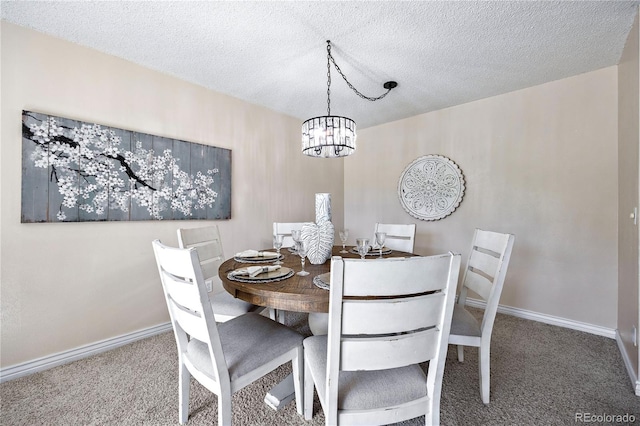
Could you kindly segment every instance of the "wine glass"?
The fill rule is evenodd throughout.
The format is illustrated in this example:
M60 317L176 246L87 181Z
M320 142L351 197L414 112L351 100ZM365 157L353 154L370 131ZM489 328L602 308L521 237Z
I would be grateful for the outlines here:
M280 260L280 251L283 244L284 235L282 234L275 234L273 237L273 246L277 251L278 256L276 261L273 263L276 265L280 265L284 263Z
M294 242L294 253L296 252L299 244L301 240L301 230L292 230L291 232L291 236Z
M348 229L344 229L339 231L339 235L342 245L342 251L341 249L340 253L348 253L348 251L346 251L345 246L348 238L349 232L349 230Z
M362 259L365 259L367 253L369 248L369 240L366 238L359 238L357 239L356 240L357 250Z
M375 237L376 243L379 247L379 258L382 258L382 250L386 237L386 233L384 232L375 232Z
M309 272L305 271L305 260L307 252L307 247L304 242L305 241L300 240L296 245L297 253L300 256L301 260L301 271L297 272L297 275L302 276L310 275L309 274Z

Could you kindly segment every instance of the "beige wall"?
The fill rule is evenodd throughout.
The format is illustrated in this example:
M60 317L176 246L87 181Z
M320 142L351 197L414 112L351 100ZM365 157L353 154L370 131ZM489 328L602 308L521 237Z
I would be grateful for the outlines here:
M320 160L300 155L300 121L202 88L101 53L2 22L0 181L1 199L0 217L1 367L5 367L167 322L169 318L155 267L150 242L157 237L169 244L177 244L176 229L181 226L198 227L211 222L199 221L20 224L21 138L21 109L30 110L147 133L232 149L232 220L218 221L227 255L242 249L271 246L272 221L293 221L314 220L315 192L332 193L334 223L339 227L343 220L343 160Z
M516 233L516 243L501 304L610 328L617 328L617 67L610 68L360 131L357 154L344 160L312 160L299 154L299 121L100 53L2 22L0 181L1 368L169 321L149 243L155 237L174 245L176 227L206 225L204 221L40 224L20 224L20 110L26 109L233 149L233 193L232 220L215 222L221 227L227 254L246 248L270 244L271 221L313 220L314 192L332 192L334 222L338 228L345 218L353 240L360 235L371 236L374 222L418 222L416 251L422 255L452 250L467 254L474 227ZM399 205L396 189L400 173L415 157L436 153L453 159L464 172L467 185L466 196L456 213L438 222L421 222L410 217Z
M467 255L475 227L516 234L516 241L500 304L613 329L617 326L617 66L601 70L359 131L358 152L345 160L345 192L346 224L351 230L351 238L370 236L375 222L417 223L416 252L427 255L452 250ZM461 205L451 216L432 222L415 220L402 209L397 196L398 179L405 167L416 158L428 154L444 155L457 163L465 176L466 192Z
M638 228L630 217L634 207L638 207L639 184L640 106L640 95L639 24L637 15L626 43L618 69L619 125L619 237L618 321L618 330L619 336L636 378L638 377L638 347L633 345L633 327L638 327L639 311Z

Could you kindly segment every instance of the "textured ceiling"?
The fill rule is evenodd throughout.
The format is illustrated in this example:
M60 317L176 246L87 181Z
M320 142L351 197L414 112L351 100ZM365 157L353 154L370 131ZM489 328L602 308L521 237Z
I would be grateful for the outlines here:
M331 39L335 60L353 85L366 96L377 96L385 92L381 84L392 79L400 84L385 98L374 103L358 98L332 68L331 113L351 117L363 128L563 78L617 64L638 7L638 1L356 1L341 2L315 1L258 2L252 1L78 1L1 1L1 16L4 20L105 52L203 86L304 120L326 113L326 40Z

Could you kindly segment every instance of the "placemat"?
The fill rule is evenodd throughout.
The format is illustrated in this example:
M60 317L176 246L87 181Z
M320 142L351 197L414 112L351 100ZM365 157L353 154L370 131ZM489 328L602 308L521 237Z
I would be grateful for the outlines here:
M294 271L291 269L286 267L282 267L275 271L268 272L259 274L255 277L252 277L243 275L239 276L233 275L234 270L227 274L227 278L232 281L247 283L267 283L280 281L289 278L294 275Z
M318 287L322 289L329 290L330 288L330 273L331 272L318 275L313 278L313 283Z

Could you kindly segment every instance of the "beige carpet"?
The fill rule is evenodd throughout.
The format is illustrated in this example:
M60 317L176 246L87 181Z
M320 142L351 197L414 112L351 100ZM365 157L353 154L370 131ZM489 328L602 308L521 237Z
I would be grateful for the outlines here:
M633 414L640 426L640 397L636 397L614 340L499 314L496 321L492 343L492 360L491 404L485 407L481 402L478 388L477 349L466 348L464 364L456 362L455 349L450 346L445 371L441 404L441 425L575 425L576 412L614 415ZM0 425L177 425L178 421L177 353L173 334L169 332L98 355L0 385ZM233 400L233 420L235 425L324 425L324 416L315 396L314 420L307 422L296 413L295 402L276 412L263 403L264 394L290 371L289 367L282 367L273 373L235 394ZM215 396L192 380L189 425L210 425L217 423L217 404ZM288 324L307 335L306 314L289 314ZM401 423L407 425L424 425L423 418Z

